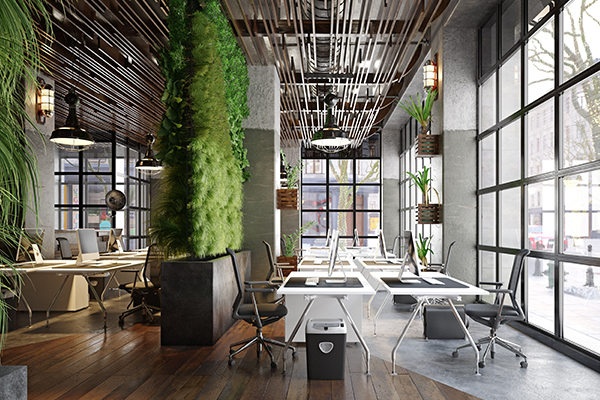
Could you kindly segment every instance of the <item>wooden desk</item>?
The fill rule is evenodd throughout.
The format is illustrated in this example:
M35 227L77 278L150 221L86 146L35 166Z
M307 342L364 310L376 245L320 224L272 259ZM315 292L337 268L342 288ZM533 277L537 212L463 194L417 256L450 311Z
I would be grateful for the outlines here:
M393 295L408 295L417 297L417 304L407 323L398 339L396 344L392 351L391 357L392 361L392 375L396 375L395 371L396 353L409 328L427 297L432 297L445 298L448 302L454 315L469 341L476 355L475 370L475 374L479 376L479 351L474 341L452 301L453 297L468 295L487 295L490 293L483 289L458 280L437 272L422 272L421 276L436 279L445 282L445 285L436 285L424 283L401 283L397 280L398 272L371 272L371 275L376 278L388 293L376 315L374 321L374 334L376 330L377 319L389 298ZM402 278L417 278L414 274L404 273Z

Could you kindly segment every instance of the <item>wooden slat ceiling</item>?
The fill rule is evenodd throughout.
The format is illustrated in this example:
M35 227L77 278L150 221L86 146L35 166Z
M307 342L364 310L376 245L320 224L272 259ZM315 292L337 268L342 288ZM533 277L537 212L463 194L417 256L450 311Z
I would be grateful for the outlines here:
M54 0L47 0L47 8L51 12L55 41L46 40L43 49L43 61L55 82L56 96L55 127L64 125L68 111L64 96L71 87L75 87L82 103L78 108L78 115L81 126L89 131L97 140L106 133L114 131L141 143L146 144L145 136L157 128L164 109L160 99L165 85L157 61L159 48L167 43L168 31L166 25L167 8L165 0L83 0L64 1L64 6Z
M323 98L330 90L339 97L335 118L341 128L347 131L357 147L367 137L379 131L391 114L403 89L407 75L419 68L427 50L424 39L430 25L447 7L450 0L428 1L414 0L221 0L248 60L251 65L275 65L281 81L281 139L308 144L314 132L321 128L325 121Z

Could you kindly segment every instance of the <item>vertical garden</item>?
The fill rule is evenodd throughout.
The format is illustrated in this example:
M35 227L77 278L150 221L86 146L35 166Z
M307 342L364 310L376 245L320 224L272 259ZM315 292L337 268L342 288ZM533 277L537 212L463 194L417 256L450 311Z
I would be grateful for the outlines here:
M189 255L201 258L225 253L225 247L240 248L242 244L242 182L248 178L246 152L243 148L242 120L248 115L247 99L248 75L244 57L216 0L210 0L201 7L195 0L170 0L168 21L170 34L168 47L162 51L161 66L165 80L165 89L162 100L166 109L157 136L157 157L162 160L164 168L161 179L159 193L153 205L150 233L152 238L169 256Z

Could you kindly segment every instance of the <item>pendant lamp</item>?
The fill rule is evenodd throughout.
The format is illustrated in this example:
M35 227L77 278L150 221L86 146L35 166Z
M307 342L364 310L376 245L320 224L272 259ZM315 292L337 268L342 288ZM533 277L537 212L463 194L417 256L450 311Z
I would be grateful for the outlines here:
M49 140L60 148L69 151L82 151L87 149L95 143L91 135L85 130L81 128L78 121L76 108L80 102L80 98L76 93L74 88L71 88L65 97L65 101L69 106L69 111L65 125L54 130Z
M155 175L161 172L162 168L163 168L160 162L155 158L154 153L152 149L152 145L155 141L154 135L148 134L146 138L148 143L146 152L143 158L136 163L136 168L141 174L150 175Z
M336 123L333 111L337 103L338 99L334 94L330 93L323 99L327 109L327 115L325 124L322 129L316 132L313 136L311 143L314 147L321 151L329 153L335 153L346 149L352 143L346 132L339 128L339 127Z

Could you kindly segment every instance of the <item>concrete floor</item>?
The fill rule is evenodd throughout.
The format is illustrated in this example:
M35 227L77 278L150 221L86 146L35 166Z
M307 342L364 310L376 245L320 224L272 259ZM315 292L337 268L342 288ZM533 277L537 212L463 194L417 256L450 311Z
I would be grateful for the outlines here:
M580 400L599 399L598 391L600 374L563 355L510 327L502 328L500 336L523 346L523 350L528 356L529 368L520 369L519 358L499 347L495 359L488 359L486 367L481 370L481 376L474 376L474 354L470 348L461 350L459 358L453 358L451 354L455 347L464 344L465 340L426 340L422 338L423 324L421 319L415 319L405 339L398 350L397 361L401 366L486 400L505 399L538 399L549 400L570 398ZM45 312L35 312L33 327L27 328L27 313L17 312L17 329L8 333L5 344L7 348L53 339L78 333L103 332L102 313L96 302L90 302L90 307L79 312L51 313L50 327L45 327ZM378 336L374 338L372 319L363 318L363 335L373 355L391 361L391 350L394 346L411 313L410 305L395 305L390 302L385 306L378 323ZM128 296L115 297L116 292L109 292L109 299L105 302L108 312L108 330L118 330L118 317L130 301ZM469 329L475 339L487 335L487 328L471 322ZM384 297L384 292L379 292L373 301L372 316L377 311ZM142 320L141 314L126 318L125 328ZM363 302L365 317L367 297Z
M523 346L522 350L527 356L529 366L525 370L519 366L521 358L506 350L497 346L495 359L486 358L486 367L480 370L481 376L475 376L475 357L471 348L462 349L458 358L453 358L452 353L457 346L467 343L467 340L424 340L423 335L423 321L417 317L412 324L406 337L398 348L397 363L401 366L478 397L487 400L525 399L530 400L599 399L600 374L509 326L505 326L498 331L500 337ZM385 307L377 323L377 337L373 336L373 319L363 319L363 335L373 355L391 361L391 352L412 311L409 305L395 305L390 301ZM475 340L488 335L488 329L481 325L471 321L469 330ZM379 292L373 301L371 315L375 314L385 296L383 292ZM364 313L366 317L366 300Z

